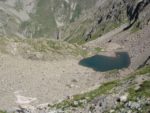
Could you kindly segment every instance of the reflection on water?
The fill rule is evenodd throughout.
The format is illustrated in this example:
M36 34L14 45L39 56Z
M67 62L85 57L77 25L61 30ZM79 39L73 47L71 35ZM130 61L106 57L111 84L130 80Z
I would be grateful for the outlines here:
M116 57L110 57L101 55L97 55L87 58L84 59L79 62L80 65L94 69L96 71L100 71L102 72L111 70L115 69L119 69L126 68L130 65L130 60L129 56L127 52L117 52L116 55Z

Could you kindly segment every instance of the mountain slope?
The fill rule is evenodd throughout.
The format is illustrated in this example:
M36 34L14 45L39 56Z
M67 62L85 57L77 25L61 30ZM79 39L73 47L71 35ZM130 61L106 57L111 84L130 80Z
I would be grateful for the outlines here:
M85 1L78 0L74 1L74 0L32 0L31 1L25 0L24 1L20 0L2 0L0 3L1 12L0 15L0 34L3 36L12 36L36 38L43 37L59 39L64 39L70 42L74 42L83 43L88 40L92 40L108 32L124 23L129 23L130 28L133 24L137 27L142 28L144 25L149 23L150 17L149 10L149 6L150 0L131 0L133 1L127 0L107 0L109 1L101 0L83 0Z
M10 113L14 112L17 113L70 113L70 112L77 113L100 113L115 112L120 113L125 112L149 112L149 98L150 62L150 0L0 0L0 109L6 110ZM102 66L97 65L97 69L92 68L97 62L108 67L110 66L114 68L105 69L108 71L99 70ZM99 56L100 60L95 60L88 64L82 65L80 61L86 61L95 57L95 56ZM117 63L121 63L124 62L128 65L118 68ZM118 52L125 52L128 59L122 57ZM107 61L102 62L100 58L103 58ZM32 103L32 98L34 102Z
M89 0L80 1L80 0L75 1L73 0L67 1L69 0L30 0L32 1L24 0L25 1L19 0L3 0L5 1L0 1L1 13L0 19L1 27L1 35L8 35L8 36L12 35L26 37L36 37L34 38L41 37L47 37L56 38L58 34L59 28L66 25L73 21L80 16L82 11L94 6L96 0L91 1ZM8 23L8 26L4 25Z
M86 42L97 38L108 32L121 25L125 23L129 24L128 25L128 27L124 28L125 30L133 26L135 27L133 28L141 28L141 30L144 26L149 24L150 16L150 11L149 13L150 5L150 1L148 0L140 0L142 1L134 0L130 1L118 0L110 0L106 1L100 0L96 5L93 10L87 10L87 15L84 15L80 17L80 19L76 21L77 22L71 24L69 29L67 28L64 34L66 34L62 37L66 37L66 41L67 40L70 42L77 43L81 44Z

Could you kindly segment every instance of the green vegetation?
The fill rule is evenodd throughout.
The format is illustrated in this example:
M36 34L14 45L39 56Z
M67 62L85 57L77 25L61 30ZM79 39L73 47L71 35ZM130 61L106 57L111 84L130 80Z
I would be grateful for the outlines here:
M139 21L137 22L133 25L131 29L131 33L134 33L140 30L139 25L140 27L140 22Z
M7 38L0 38L0 52L5 53L7 53L5 47L7 43Z
M132 27L131 29L131 33L134 33L140 30L138 27Z
M11 54L11 48L9 48L7 47L11 46L9 47L14 46L16 47L16 52L19 53L21 54L19 55L24 55L28 52L27 51L31 53L37 52L41 52L39 53L46 55L47 57L53 53L60 55L71 55L76 57L79 56L86 57L88 54L88 52L81 47L75 44L70 44L66 42L61 41L51 40L46 38L36 39L28 38L24 39L18 38L0 38L0 52L7 54Z
M130 86L128 90L129 94L128 101L135 102L139 101L137 100L138 98L143 99L145 99L150 98L150 80L146 80L148 81L145 81L141 84L139 89L136 90L133 86L133 85ZM142 113L148 113L148 112L150 109L150 105L146 104L143 104L140 111L136 109L131 110L134 111L135 111L139 113L139 112ZM124 108L124 103L119 103L121 104L117 106L115 111L120 110L122 108ZM116 111L115 113L117 113Z
M84 93L79 95L75 95L74 94L73 99L71 99L65 100L59 103L52 106L49 107L56 107L58 109L65 109L71 107L83 107L85 103L87 103L91 101L98 96L105 94L107 94L115 87L119 85L119 82L117 81L113 81L111 82L105 83L99 87L94 90L93 90L89 92Z
M80 5L78 3L74 12L71 20L70 21L70 22L74 22L77 17L78 19L81 13L81 9L82 10Z
M68 41L71 43L76 43L80 45L81 45L87 42L87 41L91 41L94 40L99 37L105 34L118 27L122 24L126 22L127 21L123 22L119 22L121 23L116 22L112 22L102 23L101 25L97 26L96 30L97 31L91 34L91 38L89 38L86 42L85 38L86 40L85 36L82 35L86 32L86 29L89 24L90 25L91 22L92 24L91 20L87 20L89 21L84 21L80 26L77 32L73 32L73 34L71 34L75 37L69 36L72 37L71 40Z
M102 50L102 48L98 47L96 48L95 49L96 52L101 52Z
M134 74L135 75L142 75L148 73L150 73L150 66L146 66L142 68L137 70Z
M77 45L73 45L59 41L57 41L46 39L45 40L41 39L42 40L38 39L39 40L35 39L36 40L32 39L28 39L27 42L29 45L33 47L35 51L42 52L47 52L51 51L60 53L67 52L71 54L72 55L76 56L80 55L83 56L83 57L87 55L87 51L85 50L84 50L78 46Z
M129 88L129 92L130 96L129 94L129 100L136 100L137 97L142 97L140 96L149 98L150 96L150 81L145 81L139 86L141 87L137 90L136 90L133 88Z
M150 66L146 66L142 68L141 68L130 74L131 75L123 79L126 80L132 80L136 78L136 76L141 75L146 75L144 74L150 73Z
M72 30L71 35L67 38L64 40L67 41L70 43L76 43L80 45L84 44L86 42L84 38L84 35L86 31L86 27L87 27L90 22L91 24L90 20L85 20L87 21L83 21L83 23L78 26L77 26L74 28L79 27L79 28L74 30L73 28L73 32Z
M78 38L74 38L69 41L69 43L73 43L71 44L76 43L79 45L81 45L87 42L80 37L76 37Z
M47 37L47 38L53 35L53 33L57 31L57 26L55 20L55 18L50 6L51 2L50 0L39 0L37 4L37 6L36 13L30 15L32 19L29 21L23 22L21 25L21 29L25 29L29 30L27 31L29 36L26 37L32 37L36 38L43 37Z
M116 80L117 77L118 79L119 70L117 69L112 69L114 70L107 71L105 74L105 78L107 79L111 79Z
M146 97L150 97L150 81L145 81L139 86L141 87L137 90L134 89L134 87L129 88L130 99L132 100L136 100L134 99L141 96ZM146 73L150 73L150 66L146 66L142 68L137 70L136 72L132 73L132 77L131 75L130 78L134 78L138 75L142 76L143 75L148 74Z
M55 50L59 50L63 48L62 44L60 43L62 42L56 42L51 40L45 39L46 40L40 39L28 39L26 40L25 40L27 44L28 44L33 47L35 51L42 52L48 52L50 50L54 49Z
M114 29L120 26L121 24L122 23L117 24L119 23L111 22L106 22L108 23L104 23L100 26L99 27L97 31L95 31L97 32L93 34L91 39L88 41L93 40L107 33L108 32L109 32Z
M23 4L21 0L17 0L19 1L16 1L15 6L16 10L19 11L23 9Z
M0 113L8 113L5 111L1 111L0 109Z
M52 105L49 106L52 108L62 109L64 110L70 108L84 107L90 102L97 97L101 96L102 95L106 95L110 93L112 93L111 94L115 92L115 90L112 90L119 86L121 86L125 84L129 81L133 81L135 82L130 82L126 88L129 93L128 101L134 101L138 98L136 97L141 97L149 98L150 96L150 82L149 80L145 81L141 84L139 89L137 90L134 89L134 85L137 83L134 81L136 77L139 77L139 73L142 77L141 73L142 74L150 73L150 66L146 66L146 67L139 69L134 73L133 73L127 77L124 78L120 80L116 80L102 84L101 86L95 89L85 93L77 95L75 95L71 98L63 101L59 103ZM125 104L121 103L115 108L116 111L119 110L125 106L123 105ZM144 111L148 110L148 108L147 106L143 106L142 110ZM118 72L117 70L113 70L114 73Z
M36 14L33 18L34 21L38 21L37 22L40 26L39 25L40 29L41 30L37 30L36 34L35 32L35 37L40 37L45 35L43 34L47 34L50 35L50 33L53 33L56 29L56 24L53 12L51 11L51 7L48 5L52 3L48 0L39 0L38 4L37 5L37 9Z
M145 66L147 67L144 67L140 69L139 68L136 72L132 73L129 77L127 77L121 81L130 81L130 85L129 83L127 89L128 94L129 92L128 101L135 102L139 101L137 100L138 98L141 99L145 99L150 98L150 80L147 80L143 82L140 84L138 89L134 87L137 86L137 82L133 80L135 80L138 77L143 76L147 77L146 76L147 73L149 76L150 72L150 66ZM140 111L136 109L132 109L132 111L134 111L138 113L140 112L141 113L148 113L150 106L150 105L143 104ZM118 111L119 111L126 106L124 106L124 103L119 103L117 107L115 108L115 112L113 113L118 113Z

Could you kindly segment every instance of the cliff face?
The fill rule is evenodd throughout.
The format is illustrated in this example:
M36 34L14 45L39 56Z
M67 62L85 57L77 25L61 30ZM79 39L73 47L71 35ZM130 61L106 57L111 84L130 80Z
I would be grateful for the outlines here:
M85 41L97 38L98 37L124 23L128 22L131 26L136 23L136 26L141 27L149 22L150 18L150 14L149 9L150 9L149 0L106 0L108 1L102 0L74 0L18 0L0 0L0 36L10 36L27 37L31 38L32 37L37 38L41 37L56 38L61 38L71 42L78 42L82 43Z

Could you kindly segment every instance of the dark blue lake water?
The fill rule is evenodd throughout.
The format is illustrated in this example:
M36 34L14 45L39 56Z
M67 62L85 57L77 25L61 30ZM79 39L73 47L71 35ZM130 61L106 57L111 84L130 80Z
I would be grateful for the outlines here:
M116 57L110 57L101 55L97 55L87 58L84 59L79 62L80 65L94 69L96 71L104 72L107 71L115 69L119 69L126 68L130 65L130 60L129 56L127 52L117 52L116 55Z

